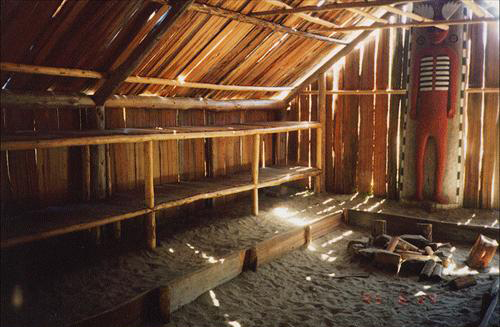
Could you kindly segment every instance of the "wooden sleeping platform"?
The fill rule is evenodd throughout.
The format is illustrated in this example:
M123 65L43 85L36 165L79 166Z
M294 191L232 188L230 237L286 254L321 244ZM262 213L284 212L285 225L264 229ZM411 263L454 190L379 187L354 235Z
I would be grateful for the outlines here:
M321 124L314 122L266 122L262 123L201 127L181 127L157 129L123 129L96 131L41 133L25 132L2 136L1 150L6 151L73 146L86 146L98 144L145 142L145 188L144 193L135 191L117 193L103 201L84 202L57 207L52 207L20 213L5 213L2 218L1 233L1 249L72 232L79 231L144 215L148 216L146 236L149 247L154 248L156 244L155 227L155 212L161 210L191 203L198 200L214 198L247 191L253 191L253 214L258 215L258 189L277 185L310 177L320 178L321 170L313 167L295 166L259 167L260 135L316 128L319 132ZM152 141L223 137L234 137L236 136L254 136L254 142L251 171L239 173L224 177L206 178L200 180L154 185L153 176L153 159ZM89 183L88 172L83 174L85 183ZM87 171L91 168L84 163L82 168Z

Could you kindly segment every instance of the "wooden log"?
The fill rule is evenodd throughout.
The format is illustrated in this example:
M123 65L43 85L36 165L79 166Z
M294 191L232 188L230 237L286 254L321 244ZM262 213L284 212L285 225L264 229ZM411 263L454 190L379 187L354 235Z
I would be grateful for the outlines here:
M428 240L428 239L421 235L405 234L399 236L401 237L401 238L419 248L424 248L432 243ZM437 243L436 245L436 250L437 248Z
M227 85L193 82L189 82L170 79L138 76L130 76L125 79L124 82L141 84L164 85L175 86L185 88L192 88L218 90L235 91L249 91L254 92L258 91L273 92L290 91L294 87L282 86L284 87L266 86L229 85ZM32 74L39 74L52 76L73 77L98 79L102 79L106 77L106 74L96 71L71 68L52 67L35 65L20 64L14 63L2 62L0 65L0 69L3 71Z
M256 134L253 138L252 164L252 179L254 186L252 196L252 204L253 202L252 210L252 214L256 216L258 215L259 209L258 187L259 181L259 169L260 135Z
M400 267L401 257L399 254L392 252L383 250L379 250L375 252L374 260L377 266L386 270L396 273L398 272Z
M155 205L154 188L153 155L153 141L149 141L144 143L144 176L145 198L145 203L148 208L153 209ZM156 246L156 224L155 213L154 211L146 215L145 226L145 232L146 242L149 249L154 249Z
M224 111L225 110L261 110L259 109L279 110L285 107L285 103L280 100L263 100L253 99L231 100L214 100L203 98L166 97L156 96L132 96L112 95L105 103L105 108L135 108L188 110L192 109ZM8 108L29 107L34 109L41 108L46 108L57 109L62 107L67 108L85 108L94 107L97 105L90 96L84 94L72 93L36 92L24 93L26 92L1 91L0 104L4 107Z
M449 283L450 287L456 290L458 290L478 284L477 283L475 277L472 275L467 275L465 276L461 276L454 279Z
M306 12L311 12L309 13L337 10L347 9L352 8L372 8L397 4L402 4L414 2L420 2L423 0L409 0L405 1L391 0L376 0L378 1L362 2L340 3L330 3L324 4L320 6L313 5L307 6L302 6L294 8L286 9L281 9L265 11L257 12L252 13L252 16L267 16L287 14L292 14Z
M442 276L443 266L441 263L436 263L432 272L430 278L431 281L438 282L442 280Z
M419 250L419 248L408 242L400 237L399 241L397 244L397 248L404 250L416 251L417 253Z
M481 234L479 235L470 252L467 260L467 264L472 268L479 269L483 269L487 267L494 256L498 247L498 242Z
M428 260L425 264L421 272L420 271L419 280L422 281L429 280L430 276L431 276L433 271L436 264L437 263L433 260Z
M416 234L419 234L426 238L428 241L432 242L432 224L422 223L417 223L416 226Z
M390 252L394 252L394 251L400 240L398 236L393 236L391 240L387 246L386 250Z
M308 224L311 226L311 237L313 240L321 237L335 230L337 226L339 226L342 222L342 213L335 213L325 216L327 217L320 218Z
M302 31L288 27L265 20L242 14L238 12L218 7L211 6L204 4L193 3L190 7L191 10L196 10L196 11L211 15L227 18L245 23L251 24L278 32L290 34L311 40L315 40L331 44L341 44L348 45L346 41Z
M425 246L424 251L425 249L426 254L431 256L435 253L434 252L430 246Z
M307 248L310 244L312 240L311 227L310 225L306 225L304 229L306 242L305 243L305 247Z
M400 254L403 260L414 260L429 261L427 260L439 261L439 258L436 256L432 256L421 254L420 252L410 251L405 251L396 249L396 253Z
M374 236L372 244L373 244L373 246L381 248L386 248L390 241L391 241L391 237L389 235L385 234L381 234L377 236Z
M374 220L372 223L372 231L371 235L374 237L375 237L382 234L386 234L387 232L387 224L386 220Z

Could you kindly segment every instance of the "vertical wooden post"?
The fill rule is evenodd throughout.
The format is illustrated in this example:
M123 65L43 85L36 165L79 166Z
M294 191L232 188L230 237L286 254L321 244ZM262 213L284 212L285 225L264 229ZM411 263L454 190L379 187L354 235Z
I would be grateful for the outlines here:
M113 193L111 163L111 153L110 155L111 149L110 151L111 145L106 143L105 147L106 157L106 183L107 193L108 197L111 197L112 193ZM116 239L120 239L121 237L121 222L119 221L112 224L112 233L114 238Z
M82 147L82 198L85 202L90 200L90 189L91 179L90 156L90 145L86 145Z
M147 141L144 145L144 174L145 196L145 202L146 206L150 209L154 209L154 182L153 175L154 177L153 168L153 141ZM146 241L149 249L154 249L156 246L156 230L155 211L147 214L145 222Z
M387 224L386 220L373 220L372 223L372 236L375 237L382 234L386 234L387 232Z
M315 182L315 192L317 193L324 192L325 188L324 177L325 157L324 153L325 143L324 136L326 135L325 131L326 119L326 74L322 73L319 78L319 85L318 108L318 113L317 117L321 125L316 131L317 135L316 140L316 156L317 168L322 170L320 174L316 177Z
M90 146L90 157L91 179L91 190L92 198L100 200L105 199L107 194L106 189L106 154L105 145L101 144L102 145L94 145ZM89 110L91 114L90 121L91 128L99 130L105 130L105 110L104 105L100 105L93 110ZM92 238L95 244L101 244L101 227L95 227L90 230Z
M252 214L257 216L259 211L258 196L259 169L259 164L260 138L260 134L255 134L253 140L253 144L252 167L252 178L254 186L252 199L253 201L253 205Z

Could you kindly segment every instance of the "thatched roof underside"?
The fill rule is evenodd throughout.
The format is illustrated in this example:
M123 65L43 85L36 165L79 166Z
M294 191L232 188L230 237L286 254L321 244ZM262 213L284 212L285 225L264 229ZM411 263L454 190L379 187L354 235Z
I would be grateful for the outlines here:
M206 14L193 10L187 10L171 30L145 58L132 75L155 77L216 84L267 86L291 86L313 68L323 57L342 46L283 33L246 23ZM143 1L38 0L28 1L2 0L1 51L2 62L94 70L102 72L110 72L117 68L137 46L169 7L165 0ZM1 81L4 89L93 93L104 80L36 75L2 72ZM123 83L116 94L130 95L151 94L166 96L205 97L215 99L272 98L277 92L222 91L171 86ZM203 0L196 2L232 10L245 14L281 8L266 0ZM337 10L309 14L340 26L356 24L365 18L346 10ZM289 27L302 30L325 27L303 19L299 14L258 17ZM317 4L318 0L281 0L293 7ZM330 37L349 40L349 33L334 33ZM363 9L369 13L378 9Z

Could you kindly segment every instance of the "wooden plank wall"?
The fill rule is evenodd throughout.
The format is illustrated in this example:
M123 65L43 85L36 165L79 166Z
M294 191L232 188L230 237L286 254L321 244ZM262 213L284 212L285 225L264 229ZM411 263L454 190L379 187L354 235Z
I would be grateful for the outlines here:
M83 200L82 184L83 174L81 167L82 147L72 147L39 150L2 152L1 161L1 172L2 212L31 209L48 206L63 205L70 202ZM195 180L207 176L219 176L250 169L251 161L252 137L220 138L210 142L206 140L161 141L153 143L154 159L154 176L155 184L176 182L180 180ZM195 125L225 124L245 122L264 122L277 120L278 112L261 110L229 112L210 112L202 110L179 111L175 110L159 110L114 108L106 110L106 128L150 128ZM50 109L42 110L2 108L2 131L13 132L23 130L38 130L42 131L87 129L88 124L87 119L88 109ZM130 191L135 190L142 192L144 180L144 153L143 144L117 144L109 145L109 182L112 192ZM265 150L262 157L262 164L268 166L273 165L273 155L274 147L272 135L262 137L262 146ZM198 208L206 204L202 201L183 207L183 214L189 213L190 208ZM170 212L176 213L176 209L165 210L166 216ZM225 203L224 199L217 203Z
M326 176L325 185L327 191L341 194L364 193L394 199L398 199L398 161L399 117L405 102L405 95L338 95L330 93L327 97L326 146ZM474 208L500 208L500 199L499 102L499 93L471 93L467 95L466 122L466 138L464 206ZM400 30L383 30L376 36L364 42L361 59L359 50L353 51L327 73L327 90L372 90L399 89L405 87L405 34ZM499 88L498 45L498 24L471 25L469 32L471 45L468 88ZM317 99L313 83L291 103L288 120L305 119L307 112L314 112ZM296 160L293 150L299 142L299 161L305 165L308 137L302 133L300 137L290 132L288 140L288 160Z
M499 93L474 93L468 95L466 109L466 129L467 135L466 140L464 206L472 208L500 208L499 163L500 159L499 144ZM499 88L498 23L472 25L469 30L471 48L469 60L469 88Z

